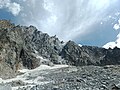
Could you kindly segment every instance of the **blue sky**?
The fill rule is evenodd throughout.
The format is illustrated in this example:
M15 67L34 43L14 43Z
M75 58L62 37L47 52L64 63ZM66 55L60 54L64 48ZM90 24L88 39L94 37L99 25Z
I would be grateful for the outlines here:
M116 30L112 27L116 24L120 23L118 21L120 18L120 0L63 0L65 1L57 0L0 0L0 19L8 19L17 24L26 25L32 25L36 26L39 30L43 32L47 32L50 35L57 35L60 39L65 41L72 40L78 43L85 45L102 46L109 42L115 42L119 33L119 28Z

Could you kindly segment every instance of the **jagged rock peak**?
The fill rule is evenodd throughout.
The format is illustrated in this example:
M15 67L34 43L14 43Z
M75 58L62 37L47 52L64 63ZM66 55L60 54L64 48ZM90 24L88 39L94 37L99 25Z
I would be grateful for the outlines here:
M0 28L10 28L14 27L14 24L9 21L11 20L0 20Z
M26 27L28 26L22 26L18 25L16 26L9 21L5 20L1 20L0 23L0 59L1 62L0 63L1 64L0 71L3 73L0 73L0 77L5 78L14 77L16 75L16 71L19 69L24 68L33 69L37 67L42 64L52 65L52 63L62 63L62 59L60 58L59 54L62 50L63 45L62 45L60 40L54 36L50 37L47 33L42 33L42 32L37 30L36 27L32 26ZM9 74L7 75L5 74ZM6 77L4 76L6 75Z
M5 20L1 20L0 23L0 73L0 77L5 78L10 78L15 76L16 74L18 69L26 68L29 69L33 69L37 67L42 64L50 65L59 64L64 64L77 66L92 65L115 65L120 64L120 49L118 48L110 49L106 49L98 47L92 46L81 46L83 47L78 46L75 42L71 41L68 41L66 44L59 40L56 36L56 35L51 37L46 33L42 33L41 31L37 30L37 28L33 26L28 26L30 27L17 25L12 24L10 21Z

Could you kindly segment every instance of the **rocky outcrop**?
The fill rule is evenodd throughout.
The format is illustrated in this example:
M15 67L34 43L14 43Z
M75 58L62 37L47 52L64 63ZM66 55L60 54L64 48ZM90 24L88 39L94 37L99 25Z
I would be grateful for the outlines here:
M0 73L0 77L4 78L8 78L13 77L16 75L17 70L24 67L24 68L33 69L37 67L41 64L46 64L50 65L53 63L58 64L58 63L60 64L62 59L60 58L59 54L62 50L63 45L61 43L56 36L51 37L47 34L37 30L34 26L28 26L30 27L22 26L15 26L15 25L10 23L9 21L5 20L1 20L0 23L0 65L0 71L4 73ZM44 58L48 58L46 59L42 59L42 57Z
M65 64L78 66L89 65L113 65L120 64L120 49L118 48L110 49L106 49L93 46L83 46L81 47L76 44L72 41L68 41L66 44L61 41L55 36L50 37L47 33L43 33L35 28L34 26L28 26L30 27L24 26L17 25L19 26L17 26L13 24L6 20L0 20L0 73L0 77L5 78L10 78L15 76L18 69L24 68L33 69L37 67L42 64L52 65L55 64Z
M63 58L68 61L66 62L71 65L79 66L88 65L101 65L99 66L106 65L116 65L120 64L120 49L116 47L117 48L111 49L106 49L93 46L84 46L80 47L72 41L69 41L63 48L61 54L62 58Z

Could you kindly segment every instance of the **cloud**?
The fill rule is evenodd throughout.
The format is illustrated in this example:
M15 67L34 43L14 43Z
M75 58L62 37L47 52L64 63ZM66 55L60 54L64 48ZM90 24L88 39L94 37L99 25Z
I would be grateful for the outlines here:
M115 41L111 42L109 42L103 46L104 48L109 49L107 48L112 48L112 49L116 47L120 48L120 31L118 35L117 34L117 39ZM119 30L120 28L120 20L119 18L117 25L116 23L113 27L115 30Z
M9 13L10 12L15 16L16 16L20 13L21 9L21 8L20 4L19 4L15 2L11 2L11 0L0 0L0 9L7 9Z
M31 25L29 24L35 25L38 29L51 35L55 35L56 34L59 38L63 40L67 40L72 39L70 40L77 39L78 36L81 37L90 33L94 31L94 29L92 30L89 29L94 26L96 24L104 20L105 20L109 13L109 9L111 6L114 7L116 1L119 1L117 0L79 0L63 0L65 1L57 0L20 0L17 2L23 2L23 4L21 4L23 8L22 12L21 10L21 15L18 20L18 23L22 24Z
M120 29L120 19L119 19L117 24L115 24L113 28L116 30Z
M11 3L8 7L9 11L15 16L17 16L21 10L21 9L20 5L14 2L15 3Z

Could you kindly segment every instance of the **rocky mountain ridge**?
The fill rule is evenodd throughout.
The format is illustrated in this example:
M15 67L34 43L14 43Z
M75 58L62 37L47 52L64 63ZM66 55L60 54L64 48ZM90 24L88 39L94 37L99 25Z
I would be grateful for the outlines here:
M47 33L43 33L35 28L34 26L28 26L30 27L25 26L15 25L10 22L11 21L4 20L0 20L0 73L0 77L5 79L15 77L18 72L17 71L22 68L33 69L41 65L42 64L50 65L51 66L55 64L64 64L77 66L92 65L102 66L105 65L119 65L120 63L120 49L116 47L117 48L111 49L106 49L98 47L90 46L81 46L83 47L78 46L75 42L71 41L68 41L66 44L62 41L61 41L55 36L50 37Z

